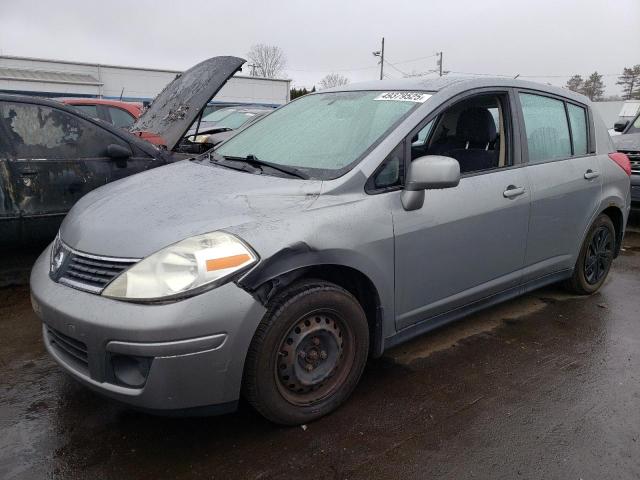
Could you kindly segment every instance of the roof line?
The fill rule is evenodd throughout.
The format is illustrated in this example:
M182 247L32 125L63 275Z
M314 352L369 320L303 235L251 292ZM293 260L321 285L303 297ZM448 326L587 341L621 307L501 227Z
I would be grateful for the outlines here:
M97 82L81 81L60 80L54 79L45 79L27 78L7 76L0 75L0 80L22 81L26 82L47 83L65 84L72 85L102 86L103 83L96 81Z
M7 55L0 55L0 60L4 59L11 60L20 60L46 62L72 65L98 67L112 68L145 71L168 73L178 74L184 72L180 70L176 70L160 68L142 67L95 63L74 61L57 59L51 59L36 57L31 57ZM280 79L272 78L256 77L245 75L237 75L234 77L283 82L291 83L292 79Z

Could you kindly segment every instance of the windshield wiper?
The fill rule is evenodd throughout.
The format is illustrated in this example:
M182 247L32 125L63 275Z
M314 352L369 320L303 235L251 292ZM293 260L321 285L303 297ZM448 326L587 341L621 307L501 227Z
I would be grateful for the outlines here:
M232 161L241 161L257 167L265 166L270 168L301 179L309 179L309 176L298 169L294 167L290 166L273 163L267 161L261 160L256 156L252 154L250 154L245 157L229 156L223 156L224 159Z
M252 174L261 173L260 169L252 165L248 164L249 168L243 165L239 165L231 161L227 161L227 159L214 151L208 151L204 154L209 162L223 167L235 170L247 172Z

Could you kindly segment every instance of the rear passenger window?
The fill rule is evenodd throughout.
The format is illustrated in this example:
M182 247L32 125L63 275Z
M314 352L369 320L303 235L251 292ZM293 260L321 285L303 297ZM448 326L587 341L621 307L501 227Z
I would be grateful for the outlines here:
M571 104L567 104L572 134L574 151L574 155L583 155L587 154L587 129L586 112L584 108Z
M520 93L520 100L522 105L529 155L529 162L533 163L562 158L571 157L571 148L567 118L563 101L539 95Z

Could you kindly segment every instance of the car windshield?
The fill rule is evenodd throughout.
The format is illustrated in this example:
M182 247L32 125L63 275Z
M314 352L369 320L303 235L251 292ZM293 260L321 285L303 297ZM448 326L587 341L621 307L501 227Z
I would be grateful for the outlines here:
M202 117L202 121L211 122L215 122L220 120L236 112L236 108L224 108L212 112Z
M627 133L640 133L640 115L638 115L635 119L628 131Z
M305 172L311 179L331 179L339 177L355 165L366 152L422 102L429 95L420 93L393 94L377 91L351 91L307 95L277 110L221 145L215 152L226 157L245 158L249 156L274 164L292 167Z
M248 112L236 112L227 116L218 122L217 122L216 126L222 128L237 129L245 123L253 119L257 114Z

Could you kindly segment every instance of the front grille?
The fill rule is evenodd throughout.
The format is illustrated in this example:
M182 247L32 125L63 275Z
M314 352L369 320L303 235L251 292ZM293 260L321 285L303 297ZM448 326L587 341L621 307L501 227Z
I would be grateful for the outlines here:
M52 270L52 277L59 282L78 289L96 293L100 293L114 278L139 260L132 259L96 256L75 251L60 242L57 252L53 251L53 258L60 254L60 259L57 270Z
M625 151L621 150L621 154L622 153L626 154L630 161L631 167L631 171L636 174L640 174L640 151Z
M48 326L46 328L50 345L61 355L67 360L78 366L82 370L88 371L88 354L86 345L82 342L72 338Z

